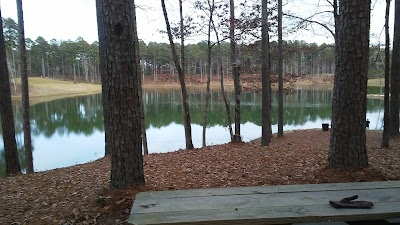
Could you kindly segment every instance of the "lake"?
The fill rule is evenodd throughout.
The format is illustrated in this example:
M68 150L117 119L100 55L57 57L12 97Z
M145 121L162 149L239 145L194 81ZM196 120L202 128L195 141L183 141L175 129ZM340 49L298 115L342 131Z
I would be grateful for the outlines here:
M104 132L102 102L102 95L85 96L61 99L37 104L31 106L31 117L34 167L36 171L43 171L88 162L104 156ZM182 122L182 111L180 90L176 89L169 90L159 89L150 90L146 89L143 98L144 102L149 153L160 153L174 151L185 148L184 130ZM321 123L330 123L332 91L327 88L300 87L284 97L284 131L314 128L321 128ZM243 141L249 141L261 137L261 94L255 93L242 93L241 100L241 133ZM212 145L226 143L230 141L223 101L221 92L214 90L211 94L207 133L207 145ZM204 103L205 99L205 92L197 91L190 93L190 103L193 143L196 148L201 147ZM383 111L383 100L368 99L367 118L371 121L370 129L382 129ZM16 137L22 168L26 168L23 145L22 114L21 102L13 102L13 107L16 123ZM277 133L277 96L274 94L272 104L273 108L272 121L272 132ZM3 140L0 136L0 177L5 174L5 165ZM230 100L233 113L233 94L229 92L228 96ZM380 90L372 87L368 93L375 93Z

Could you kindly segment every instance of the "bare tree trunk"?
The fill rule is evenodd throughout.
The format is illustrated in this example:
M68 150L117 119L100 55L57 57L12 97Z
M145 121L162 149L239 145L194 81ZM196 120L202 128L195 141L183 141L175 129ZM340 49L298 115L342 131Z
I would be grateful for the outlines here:
M278 88L278 137L282 137L283 135L283 53L282 26L282 0L278 0L278 83L279 81Z
M223 66L224 65L220 64L220 70L219 68L220 77L220 81L221 91L225 107L227 119L227 126L230 134L231 142L234 142L234 135L232 127L231 115L230 110L230 104L229 100L226 95L224 88L224 83L223 78L224 80L223 71Z
M153 82L156 83L157 81L156 72L157 74L157 67L155 58L153 58L153 67L152 65L153 69Z
M6 167L6 174L7 176L19 173L21 172L15 136L14 118L13 114L11 98L11 94L9 78L8 69L6 58L5 42L3 32L3 23L1 19L0 21L0 73L0 113L3 135L4 148ZM1 15L1 8L0 11L0 18L2 18Z
M16 62L15 58L14 47L12 47L12 73L13 81L14 91L16 95L17 93L17 84L16 86L17 76Z
M85 82L88 83L89 83L89 73L88 60L85 54L84 57L82 64L83 63L83 65L82 65L84 70L85 76Z
M203 81L203 65L201 60L200 62L200 71L201 79L200 80L202 84Z
M98 26L99 48L99 69L102 87L103 105L103 109L105 141L105 156L110 156L112 151L112 145L111 132L110 122L111 118L110 109L110 105L108 102L108 94L109 88L107 75L106 54L106 48L105 44L100 44L100 43L105 43L106 41L104 33L104 29L105 23L103 16L102 7L102 0L96 0L97 22ZM74 64L74 80L76 83L76 78L75 63Z
M218 48L219 54L218 61L219 59L219 65L220 81L220 85L221 91L223 98L227 119L227 125L230 135L231 142L234 142L234 136L232 128L232 123L231 119L230 106L229 100L226 95L224 87L224 76L222 52L221 41L220 41L218 32L216 28L214 20L211 20L215 35L217 39Z
M50 55L46 54L46 60L47 72L47 76L50 77L50 69L49 60L49 56Z
M143 99L143 89L141 85L140 97L141 101L141 118L142 134L143 152L146 156L148 153L148 149L147 136L145 122L145 113Z
M44 59L42 56L42 77L46 77L46 73L45 68Z
M78 73L78 80L81 81L82 80L81 77L80 63L80 61L78 61L77 65L78 69L77 67Z
M97 0L97 12L101 15L100 22L99 41L101 56L105 65L107 80L105 85L108 86L106 103L109 104L110 116L104 118L110 120L109 129L111 137L111 179L110 184L111 188L119 189L126 188L130 186L143 186L145 183L143 167L142 140L141 116L140 81L139 69L140 69L137 52L138 45L137 30L135 10L135 3L131 0Z
M184 122L185 135L186 145L186 149L193 149L192 137L191 130L191 124L189 108L187 90L186 90L184 73L179 62L177 52L176 54L175 44L174 44L170 26L164 0L161 0L162 7L168 35L172 53L174 60L175 65L178 72L179 79L181 87L182 101L183 106Z
M395 10L393 42L391 71L390 90L391 94L390 95L390 132L391 136L399 136L399 123L400 125L399 119L400 91L400 56L399 58L400 52L400 0L395 0Z
M185 57L185 51L184 38L183 19L183 15L182 0L179 0L180 19L180 31L181 49L180 47L181 53L181 64L183 75L187 74L186 73L185 64L186 66ZM188 74L190 71L191 70L188 70Z
M76 82L76 75L75 62L73 65L73 72L74 78L74 82Z
M235 103L235 127L234 142L241 142L240 125L241 120L240 115L240 97L241 91L239 73L239 68L238 64L236 60L236 45L235 34L234 29L235 31L235 25L234 0L230 0L230 43L231 53L232 73L234 81Z
M335 29L334 37L335 39L335 46L337 43L337 38L339 30L339 17L340 19L339 15L338 0L333 0L333 11L334 15Z
M64 80L65 79L65 75L64 60L64 54L63 53L61 54L62 60L62 79Z
M366 102L369 50L370 5L371 1L362 1L362 3L353 1L340 1L339 14L340 12L339 32L336 39L336 69L332 105L332 127L328 158L329 167L337 169L356 169L368 166L368 158L366 146Z
M203 134L202 142L202 146L206 148L206 136L207 120L209 103L210 95L210 85L212 68L211 65L211 52L212 48L211 43L211 29L213 17L214 9L214 0L212 0L212 3L208 0L209 12L209 21L208 25L207 42L207 51L208 49L207 56L207 61L208 69L207 74L206 95L205 105L204 112Z
M272 136L271 121L271 94L270 71L270 58L269 49L268 14L268 10L267 6L268 2L267 0L262 0L262 29L261 52L261 58L262 80L262 131L261 144L265 146L269 144L271 140Z
M148 153L147 136L145 122L145 112L143 98L143 88L144 76L142 81L142 79L138 79L139 83L139 93L141 116L141 120L140 120L142 132L142 140L143 150L143 154L147 155ZM139 44L137 44L136 46L135 44L136 50L137 60L137 65L141 66L140 65L140 61L139 59L140 53L139 48ZM136 43L139 43L138 37L137 33L135 33ZM140 69L142 69L143 74L144 72L143 67L139 67L141 68L138 68L138 75L140 78L139 73ZM135 32L137 32L136 29Z
M146 84L145 83L145 69L143 64L141 68L142 68L142 85Z
M16 77L14 73L12 62L8 61L7 63L8 65L8 70L10 74L11 72L11 77L8 78L12 81L15 95L17 95L17 88L16 84L15 80L16 82ZM5 60L7 61L7 59Z
M386 0L386 4L385 25L385 70L384 77L385 75L384 102L384 125L382 137L381 147L385 148L389 148L389 144L390 118L390 105L389 101L390 83L390 51L389 22L390 0Z
M31 131L30 118L29 90L28 78L27 71L27 62L25 41L24 22L23 13L22 0L17 0L18 21L19 31L19 41L20 61L21 73L22 99L23 121L24 142L25 152L25 157L27 165L27 173L33 173L34 171L32 151Z

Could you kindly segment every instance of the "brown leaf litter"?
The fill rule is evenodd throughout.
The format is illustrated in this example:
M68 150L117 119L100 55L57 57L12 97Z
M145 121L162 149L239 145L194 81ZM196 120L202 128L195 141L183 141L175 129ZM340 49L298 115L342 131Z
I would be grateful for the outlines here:
M0 224L35 224L39 225L56 224L123 224L128 217L136 192L152 190L171 190L201 188L216 188L246 186L277 185L314 183L353 182L392 180L400 179L400 138L391 140L391 149L380 149L381 131L367 131L367 142L370 164L368 168L355 171L334 171L327 168L326 162L329 140L329 133L317 129L288 132L281 138L273 138L270 146L262 147L258 141L248 143L215 145L192 150L184 150L168 153L146 155L144 159L146 186L139 190L131 189L116 191L108 191L110 172L110 158L103 158L89 163L28 175L0 178Z

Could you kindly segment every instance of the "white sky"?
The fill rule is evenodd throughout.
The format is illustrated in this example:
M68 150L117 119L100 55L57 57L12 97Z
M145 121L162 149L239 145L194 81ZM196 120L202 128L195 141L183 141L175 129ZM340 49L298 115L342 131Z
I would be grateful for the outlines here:
M58 40L75 40L80 36L90 43L98 39L96 15L95 0L24 0L23 5L26 37L35 40L38 36L42 36L48 41L54 38ZM168 42L166 35L159 34L158 30L165 30L165 24L161 8L160 0L136 0L135 2L138 7L137 12L138 33L139 37L147 43L151 41L158 42ZM385 0L372 0L371 35L371 43L375 45L378 41L377 39L384 25ZM284 11L289 10L298 12L311 13L310 5L314 5L322 0L289 0L295 2L285 6ZM308 32L303 32L285 39L294 39L303 40L310 43L315 42L319 44L326 43L333 43L333 39L329 35L321 36L314 36ZM16 0L0 0L2 15L4 17L10 17L17 21ZM168 11L170 18L170 22L177 18L179 12L171 7L171 3L177 4L178 0L166 0L167 7L171 8ZM192 42L197 42L202 39L198 37L192 38ZM195 1L193 0L183 0L187 5ZM393 21L393 11L390 19ZM392 31L393 27L391 24L390 28ZM383 34L381 40L385 39ZM392 0L392 10L394 4Z

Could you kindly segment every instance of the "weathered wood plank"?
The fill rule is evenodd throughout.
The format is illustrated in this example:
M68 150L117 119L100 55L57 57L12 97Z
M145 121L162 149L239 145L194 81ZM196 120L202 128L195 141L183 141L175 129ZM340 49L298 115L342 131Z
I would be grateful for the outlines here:
M282 224L308 222L364 220L371 220L400 217L400 182L389 181L389 182L348 183L334 184L298 185L254 187L176 191L155 192L141 193L137 195L128 222L136 225L145 224ZM338 200L355 194L359 195L359 200L366 200L371 201L376 205L371 209L334 209L329 205L328 200Z
M390 218L386 220L388 222L392 224L400 224L400 218Z
M320 205L313 205L305 207L301 206L270 207L266 209L262 208L254 208L250 210L246 209L240 209L236 210L231 208L225 209L220 209L189 211L180 212L178 211L163 212L144 214L135 214L127 221L133 224L139 225L144 224L227 224L282 224L295 223L310 222L363 220L374 220L399 216L400 214L396 208L399 207L399 203L392 203L383 205L378 204L372 209L335 209L324 207ZM385 209L378 210L383 206Z
M347 223L343 222L318 222L316 223L297 223L292 225L348 225Z
M267 208L271 206L289 206L293 205L300 206L314 205L318 204L323 205L328 205L329 200L341 200L342 198L354 195L359 195L359 199L371 201L374 203L383 202L400 202L400 189L395 189L385 189L385 191L360 190L352 191L348 190L344 191L336 191L296 192L277 193L261 194L236 195L222 196L210 196L194 197L190 198L186 197L177 197L173 199L169 198L151 199L142 199L139 204L135 204L133 210L140 213L161 212L167 211L173 209L173 211L199 210L206 209L237 208Z
M369 189L400 188L400 181L386 181L382 182L363 182L351 183L351 185L348 183L335 183L315 184L285 185L267 186L245 187L221 188L201 189L179 190L165 191L161 191L143 192L138 195L144 195L148 198L165 198L186 197L207 196L211 195L215 196L220 195L243 195L255 193L264 193L287 192L294 192L292 191L301 192L326 191L335 190L355 190L368 188Z

